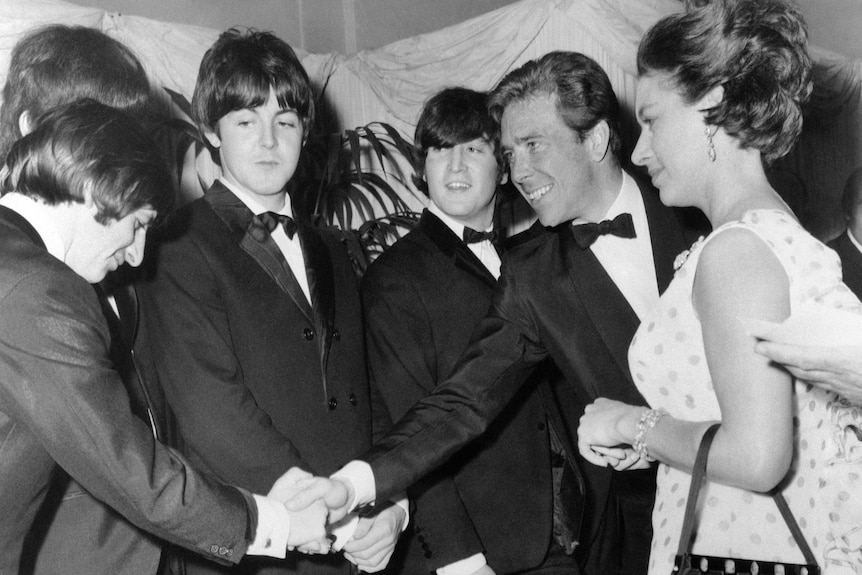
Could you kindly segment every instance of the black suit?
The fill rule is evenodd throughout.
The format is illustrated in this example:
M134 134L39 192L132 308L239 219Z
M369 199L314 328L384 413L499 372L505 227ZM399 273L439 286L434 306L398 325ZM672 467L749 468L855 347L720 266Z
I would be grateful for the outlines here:
M154 575L162 558L162 541L135 526L110 507L94 497L62 470L58 471L29 535L22 563L22 573L38 575L59 575L69 573L83 573L111 575ZM103 283L95 287L111 334L110 355L128 393L131 411L151 429L155 438L165 444L167 435L164 399L161 389L142 378L132 352L138 329L138 299L130 278L130 268L123 268ZM109 291L117 305L117 313L112 309L105 293Z
M27 221L11 210L0 208L0 339L0 549L0 573L17 573L23 541L45 496L49 482L58 464L89 492L131 522L164 539L186 546L219 561L238 561L247 547L250 497L236 489L216 483L192 469L179 454L157 443L150 428L131 412L129 397L108 356L109 330L92 286L47 252L39 235ZM81 530L90 528L84 515L77 518Z
M578 248L567 223L549 231L534 225L520 244L505 255L500 281L489 314L483 319L449 380L404 417L389 436L373 448L367 457L374 473L378 497L386 497L438 466L468 441L478 436L519 390L530 373L541 362L551 357L570 385L558 391L565 397L560 406L567 427L569 444L576 443L575 431L584 406L600 396L642 406L645 402L631 380L626 352L640 320L592 252ZM654 473L648 472L613 473L610 469L584 465L588 505L580 538L603 567L602 575L610 572L607 561L624 560L623 570L628 575L645 570L651 535L650 522L651 502L654 495ZM672 259L690 245L674 212L661 205L653 191L642 191L649 224L659 292L664 290L673 276ZM611 534L600 522L619 513L623 516L623 535Z
M478 553L484 553L490 566L499 574L520 571L540 565L552 540L552 487L547 419L534 379L486 433L408 491L415 506L411 518L416 535L406 534L398 547L410 557L401 573L426 573ZM469 340L470 334L487 312L497 281L477 257L437 216L425 210L415 229L379 257L369 268L361 283L371 378L383 394L391 418L397 421L415 403L432 392L448 375Z
M368 447L371 441L371 416L358 285L343 244L336 237L301 222L297 233L302 245L313 305L309 303L273 238L258 239L248 231L253 216L248 207L218 181L206 194L182 209L154 246L154 273L139 285L144 330L148 333L155 371L178 423L181 446L192 462L223 480L265 494L277 478L294 465L316 474L327 474ZM244 562L236 571L246 573L348 574L351 565L340 555L318 556L291 554L287 562L256 559ZM221 570L191 557L190 573L209 573Z
M837 252L841 260L842 268L843 281L851 290L858 297L862 298L862 254L859 250L852 242L848 235L851 232L847 231L830 242L828 246Z

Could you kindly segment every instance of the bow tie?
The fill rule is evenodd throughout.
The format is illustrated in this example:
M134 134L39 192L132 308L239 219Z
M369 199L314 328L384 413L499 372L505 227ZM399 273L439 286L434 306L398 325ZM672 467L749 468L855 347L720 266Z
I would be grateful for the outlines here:
M481 242L487 240L493 243L498 239L499 234L497 230L481 232L465 226L463 233L463 241L468 244Z
M581 249L586 249L592 245L600 235L611 234L625 238L634 238L636 235L631 214L624 213L617 216L612 220L605 220L599 223L589 223L573 225L572 230L576 242Z
M297 225L293 218L287 215L270 212L265 212L253 217L248 231L253 238L259 242L263 242L279 224L283 227L285 233L289 239L293 238L297 229Z

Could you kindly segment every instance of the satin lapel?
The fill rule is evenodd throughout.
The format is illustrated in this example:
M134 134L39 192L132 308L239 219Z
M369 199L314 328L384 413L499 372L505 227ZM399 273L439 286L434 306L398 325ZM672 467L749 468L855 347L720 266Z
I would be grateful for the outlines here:
M318 233L307 222L301 222L298 228L298 233L302 247L311 298L315 330L318 335L318 343L321 360L321 367L325 374L334 329L335 313L335 305L334 276L331 257L326 245Z
M425 210L417 226L446 256L452 258L454 265L475 277L492 288L496 285L497 281L480 260L452 230L436 216L429 211Z
M674 275L673 262L677 255L689 247L682 232L680 222L674 211L662 204L657 193L638 182L643 199L648 222L659 294L663 293L668 286Z
M313 323L312 309L306 297L284 257L274 240L268 236L264 242L258 242L247 231L253 215L249 209L231 192L217 181L207 193L205 198L219 217L225 222L231 232L240 238L239 247L255 260L258 264L294 302L306 317L309 323Z
M581 300L596 329L622 371L628 378L629 372L627 357L628 348L640 322L635 312L594 254L590 249L583 250L578 247L567 225L563 225L554 230L558 235L562 259L574 287L575 292Z

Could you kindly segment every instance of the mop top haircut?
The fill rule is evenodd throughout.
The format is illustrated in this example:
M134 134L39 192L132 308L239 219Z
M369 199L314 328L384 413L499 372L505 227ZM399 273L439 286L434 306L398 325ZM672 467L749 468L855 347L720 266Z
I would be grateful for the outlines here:
M143 207L153 208L161 217L170 211L174 197L171 176L152 140L131 115L93 100L85 99L56 108L43 116L35 130L14 143L1 174L3 193L16 192L51 205L70 203L84 203L91 198L97 208L96 221L103 224L118 220Z
M811 60L808 53L806 25L798 9L787 0L702 0L688 2L686 11L663 18L646 33L639 46L637 61L639 75L665 74L678 93L689 103L696 102L712 88L722 86L725 94L721 103L704 112L707 124L721 127L730 135L738 139L742 147L759 149L765 162L769 163L787 154L802 131L802 109L811 92Z
M608 76L598 63L581 53L562 51L553 51L514 70L505 76L491 93L489 107L491 115L499 122L506 107L512 103L524 101L539 96L550 96L555 99L557 111L567 126L576 133L579 142L583 142L590 131L601 121L605 121L609 129L609 150L618 161L622 146L620 131L620 106Z
M303 132L306 136L311 130L315 114L314 97L308 76L292 48L272 33L253 30L242 31L232 28L221 34L214 44L205 54L201 63L192 100L193 119L203 131L217 134L217 122L229 113L244 109L251 109L265 104L269 96L270 88L274 90L279 108L295 110L303 124Z
M130 49L98 30L80 26L53 25L35 30L18 41L12 51L9 72L2 92L3 104L0 110L0 158L4 158L15 140L22 136L19 125L19 117L27 111L33 121L46 112L56 107L80 99L89 98L128 112L139 118L145 118L150 111L151 89L144 69Z
M489 114L487 108L487 94L460 87L445 88L433 96L425 103L415 130L414 145L418 160L417 174L414 178L415 185L427 195L427 184L424 180L424 168L428 150L432 148L451 148L457 145L477 139L483 139L492 146L498 166L498 183L503 176L505 165L500 146L500 126Z

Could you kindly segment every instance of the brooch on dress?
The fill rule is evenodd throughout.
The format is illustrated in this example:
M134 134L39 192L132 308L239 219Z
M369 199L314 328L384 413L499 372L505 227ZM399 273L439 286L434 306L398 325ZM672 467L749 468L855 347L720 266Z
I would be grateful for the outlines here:
M674 272L677 272L685 263L693 250L704 240L704 236L700 236L692 245L689 249L685 250L676 256L673 265Z

